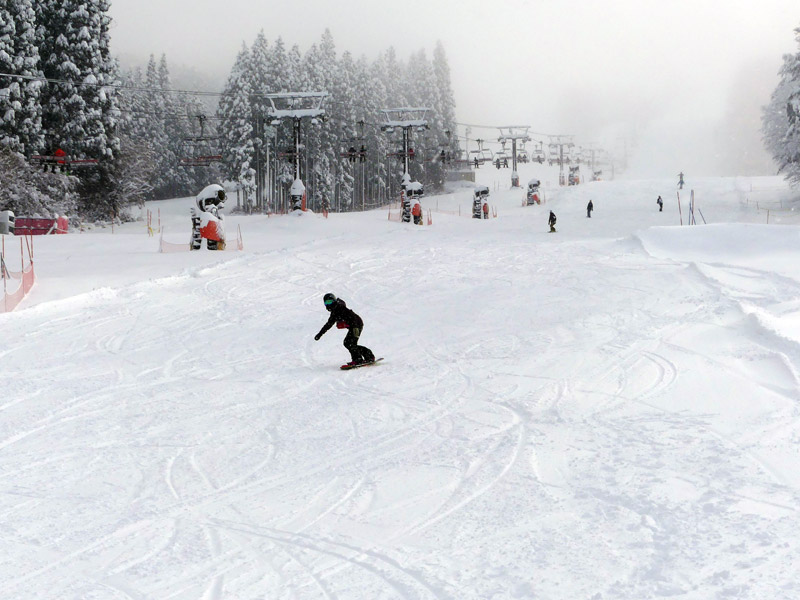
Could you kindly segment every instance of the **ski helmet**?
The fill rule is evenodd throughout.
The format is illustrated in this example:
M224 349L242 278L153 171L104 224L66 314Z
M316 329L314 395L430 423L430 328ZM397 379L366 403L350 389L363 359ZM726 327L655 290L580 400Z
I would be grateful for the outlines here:
M331 293L326 293L323 298L323 299L325 306L329 308L337 299L335 295Z

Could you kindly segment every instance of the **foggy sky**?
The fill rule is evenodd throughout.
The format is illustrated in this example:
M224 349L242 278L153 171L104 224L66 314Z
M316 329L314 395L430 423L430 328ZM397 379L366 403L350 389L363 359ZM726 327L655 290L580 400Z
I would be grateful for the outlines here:
M680 170L708 175L768 173L775 170L760 147L759 107L769 101L783 53L798 52L793 29L800 26L800 0L569 0L414 0L400 1L366 0L333 2L328 0L112 0L112 51L126 63L144 63L149 55L165 53L171 67L185 65L223 82L243 41L250 45L261 28L270 42L281 35L288 47L297 43L303 53L329 27L340 53L346 50L372 59L391 45L404 60L413 52L425 47L430 58L436 41L441 39L449 59L459 121L483 125L530 125L534 132L576 135L579 143L595 142L610 149L626 140L631 170L643 175L673 175ZM472 137L493 137L497 132L474 129Z

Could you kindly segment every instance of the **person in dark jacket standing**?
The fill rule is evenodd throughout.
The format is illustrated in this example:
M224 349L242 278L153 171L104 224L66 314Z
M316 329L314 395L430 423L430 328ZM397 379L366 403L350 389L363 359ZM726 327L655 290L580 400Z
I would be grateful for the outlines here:
M593 209L593 203L591 199L590 200L587 205L587 218L591 218L591 213Z
M553 212L552 209L549 214L549 220L550 232L556 232L555 226L556 222L556 216Z
M658 196L657 201L657 203L659 207L659 212L662 212L663 210L663 201L661 197L662 196Z
M360 316L346 306L345 302L331 293L326 293L323 298L326 309L331 313L328 320L315 337L317 341L335 324L339 329L349 329L344 339L343 344L351 354L351 361L349 365L365 364L376 361L373 352L367 347L358 345L358 341L363 329L363 322Z

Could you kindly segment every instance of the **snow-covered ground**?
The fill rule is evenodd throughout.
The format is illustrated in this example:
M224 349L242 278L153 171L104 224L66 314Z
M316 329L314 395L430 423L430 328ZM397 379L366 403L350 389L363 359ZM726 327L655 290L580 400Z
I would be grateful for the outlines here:
M385 209L364 214L228 217L228 230L242 225L245 251L161 254L141 222L106 231L35 239L37 286L16 312L0 316L0 596L11 599L196 600L295 599L498 599L587 600L675 598L800 599L800 221L791 209L793 195L778 178L688 179L681 198L685 224L690 189L695 189L698 227L681 226L674 177L656 181L605 181L558 189L556 169L526 164L519 174L548 182L546 205L521 207L524 191L508 189L509 171L481 168L478 181L490 186L498 217L484 222L451 214L471 211L469 189L422 200L433 211L433 227L390 223ZM380 365L343 373L337 367L348 359L339 329L313 341L327 316L321 296L330 291L345 299L366 321L362 342L387 359ZM190 199L158 203L167 240L188 244ZM548 209L558 214L558 234L547 233ZM584 212L589 198L596 208L590 220Z

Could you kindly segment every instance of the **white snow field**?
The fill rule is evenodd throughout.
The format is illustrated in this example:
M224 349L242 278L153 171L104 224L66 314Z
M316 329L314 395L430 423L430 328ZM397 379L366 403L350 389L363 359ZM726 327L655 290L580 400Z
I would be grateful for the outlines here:
M653 598L795 600L800 596L800 216L793 218L792 193L779 178L691 179L682 193L684 224L691 188L708 225L680 226L674 176L657 181L606 181L559 189L556 169L525 164L521 178L539 177L548 184L546 205L521 207L524 191L508 189L510 171L481 168L477 180L491 187L498 218L483 222L442 212L471 210L471 190L422 199L434 225L419 227L387 221L387 210L351 214L227 217L228 232L242 225L245 251L160 254L141 222L110 230L35 239L37 286L16 311L0 317L0 597L13 600L486 599L596 600ZM362 342L386 359L380 365L344 372L343 332L334 328L317 343L313 338L327 318L321 295L335 292L366 320ZM190 198L151 204L162 210L166 240L188 244ZM557 234L547 233L548 209L558 214ZM590 197L596 209L589 220L584 211Z

